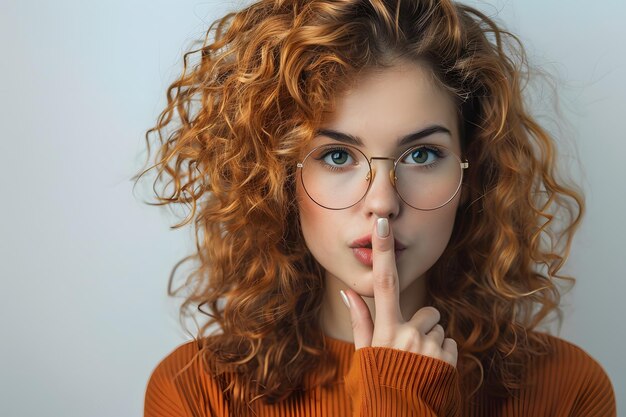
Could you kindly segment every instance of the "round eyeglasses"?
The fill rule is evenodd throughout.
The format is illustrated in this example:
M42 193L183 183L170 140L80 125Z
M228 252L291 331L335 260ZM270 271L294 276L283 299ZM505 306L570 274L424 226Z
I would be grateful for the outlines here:
M393 169L389 172L390 180L400 198L410 207L420 210L435 210L447 204L457 195L462 182L463 170L469 168L469 163L444 146L429 144L421 144L408 149L397 158L383 157L368 157L355 146L341 144L327 144L313 148L297 166L300 170L301 183L308 196L319 206L333 210L345 209L355 205L364 198L370 187L376 171L371 168L374 160L393 160Z

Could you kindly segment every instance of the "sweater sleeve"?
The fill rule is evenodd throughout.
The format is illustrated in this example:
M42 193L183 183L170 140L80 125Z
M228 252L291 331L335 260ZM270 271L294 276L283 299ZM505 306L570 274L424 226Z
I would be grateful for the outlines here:
M346 388L351 400L353 417L398 417L402 416L439 417L459 416L461 397L457 370L446 362L426 356L391 348L375 347L366 347L355 351L349 371L345 378Z

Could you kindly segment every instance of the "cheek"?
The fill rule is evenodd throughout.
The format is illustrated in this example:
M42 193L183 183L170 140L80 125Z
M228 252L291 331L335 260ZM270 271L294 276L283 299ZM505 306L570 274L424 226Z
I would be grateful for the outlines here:
M438 242L439 252L437 258L439 258L448 245L453 231L459 203L460 199L460 195L448 205L444 207L441 213L441 218L438 223L438 227L437 236L440 241Z
M458 205L459 198L452 202L448 206L444 207L444 211L441 212L441 219L438 224L440 228L441 232L440 233L445 237L446 243L449 239L454 226Z
M315 228L314 226L317 222L318 215L315 213L315 209L305 200L306 196L298 196L298 202L300 222L302 232L306 245L310 248L312 240L315 240L314 232Z
M457 197L447 205L439 209L430 212L422 213L419 222L421 226L419 227L420 239L422 246L426 246L429 253L433 256L439 257L443 253L449 242L454 226L458 206L459 198Z
M320 251L324 247L323 242L328 242L329 238L327 235L328 226L332 220L329 216L329 210L324 209L313 202L302 189L298 182L296 189L296 196L298 205L301 229L306 245L314 256L317 258Z

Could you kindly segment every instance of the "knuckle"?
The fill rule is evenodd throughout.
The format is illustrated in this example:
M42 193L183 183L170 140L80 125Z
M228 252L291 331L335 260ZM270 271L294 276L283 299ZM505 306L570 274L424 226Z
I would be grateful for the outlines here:
M444 341L447 347L448 346L452 352L457 352L458 348L457 342L454 339L450 338L446 338Z
M413 341L420 340L422 336L419 331L419 330L413 327L408 327L405 331L405 337L408 339Z
M436 318L436 321L439 321L441 317L439 310L434 307L430 306L426 306L428 307L424 307L423 309L425 313L426 314L433 317L434 318Z
M422 351L424 342L423 335L419 331L419 330L413 327L405 327L402 331L400 338L402 349L418 353Z

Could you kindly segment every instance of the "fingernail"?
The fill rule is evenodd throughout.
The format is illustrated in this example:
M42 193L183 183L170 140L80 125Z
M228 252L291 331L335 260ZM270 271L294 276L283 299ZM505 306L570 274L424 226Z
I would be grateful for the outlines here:
M386 218L380 218L378 219L377 220L377 228L376 226L377 231L377 235L382 238L388 237L389 233L389 226L388 219Z
M343 301L347 308L350 308L350 304L349 300L347 296L343 290L340 290L340 293Z

